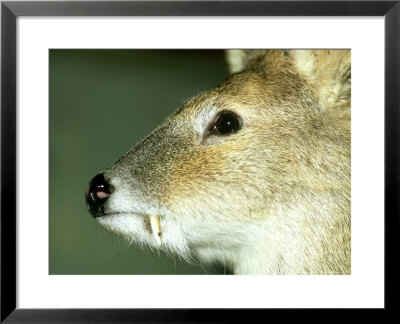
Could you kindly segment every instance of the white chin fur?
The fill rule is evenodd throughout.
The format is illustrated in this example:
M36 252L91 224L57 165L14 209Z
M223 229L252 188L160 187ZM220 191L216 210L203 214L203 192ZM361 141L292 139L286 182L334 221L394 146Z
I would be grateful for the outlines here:
M188 247L186 239L182 233L180 225L173 219L166 223L163 217L153 216L150 220L150 216L122 213L103 216L97 218L98 222L109 231L123 237L133 244L162 250L169 253L175 253L186 259L188 253Z
M143 216L132 214L111 214L113 215L108 215L97 218L98 222L109 231L113 233L117 234L125 238L129 241L141 245L147 245L151 246L155 244L155 240L145 228L145 220Z

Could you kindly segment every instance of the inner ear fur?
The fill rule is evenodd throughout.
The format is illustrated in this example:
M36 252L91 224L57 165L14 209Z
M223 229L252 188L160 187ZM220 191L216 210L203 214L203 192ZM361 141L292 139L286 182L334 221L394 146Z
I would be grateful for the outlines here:
M350 121L351 115L351 50L291 50L288 54L293 60L299 72L303 74L316 91L321 103L321 108L325 110L332 115L341 119Z

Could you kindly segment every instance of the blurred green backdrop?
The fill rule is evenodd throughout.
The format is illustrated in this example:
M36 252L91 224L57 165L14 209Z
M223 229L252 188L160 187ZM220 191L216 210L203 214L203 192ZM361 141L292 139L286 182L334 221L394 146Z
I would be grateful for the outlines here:
M190 265L179 259L144 251L132 246L128 247L128 242L107 232L99 226L86 210L84 195L85 187L93 176L114 162L131 147L147 135L184 101L197 93L214 87L229 75L222 51L196 50L50 50L50 225L49 274L224 274L224 269L218 265L207 268Z

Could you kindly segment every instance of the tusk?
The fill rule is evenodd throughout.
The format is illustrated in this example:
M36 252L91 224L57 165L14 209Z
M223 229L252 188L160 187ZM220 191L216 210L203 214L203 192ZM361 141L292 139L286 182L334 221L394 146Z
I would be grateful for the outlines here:
M158 245L161 246L161 236L160 221L160 217L158 216L149 216L151 226L153 233L154 236Z

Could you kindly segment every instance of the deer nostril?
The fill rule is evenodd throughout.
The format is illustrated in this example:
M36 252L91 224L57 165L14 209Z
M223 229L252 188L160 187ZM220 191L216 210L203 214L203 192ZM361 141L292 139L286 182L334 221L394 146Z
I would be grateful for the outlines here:
M99 189L96 193L97 198L101 200L107 198L109 195L110 197L110 194L104 191L100 190Z
M90 182L85 191L85 195L87 207L89 211L93 217L101 217L104 213L104 205L108 198L112 193L114 191L114 187L106 181L102 173L95 176Z

